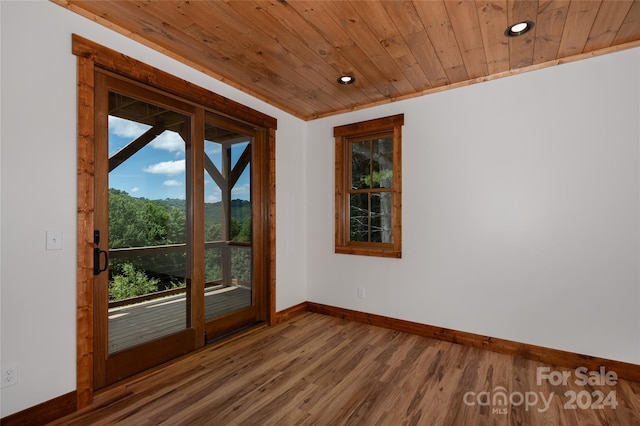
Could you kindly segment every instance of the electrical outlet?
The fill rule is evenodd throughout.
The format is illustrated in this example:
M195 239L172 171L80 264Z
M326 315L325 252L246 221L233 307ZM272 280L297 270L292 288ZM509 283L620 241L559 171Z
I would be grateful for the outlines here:
M3 388L9 386L14 385L18 383L18 364L10 364L2 367L2 372L0 380L1 386Z
M363 287L358 287L358 298L364 299L366 296L365 292L365 288Z

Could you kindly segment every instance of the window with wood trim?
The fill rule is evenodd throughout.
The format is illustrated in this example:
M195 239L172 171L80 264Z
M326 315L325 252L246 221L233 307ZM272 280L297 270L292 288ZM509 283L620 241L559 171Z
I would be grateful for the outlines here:
M387 257L401 257L401 130L404 123L404 114L340 126L334 128L335 145L335 253Z

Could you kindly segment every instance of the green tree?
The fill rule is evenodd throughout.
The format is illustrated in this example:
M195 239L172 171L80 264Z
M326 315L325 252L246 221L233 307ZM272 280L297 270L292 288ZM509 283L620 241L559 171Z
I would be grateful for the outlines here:
M235 241L244 242L251 242L251 217L247 217L244 221L238 228L237 232L232 239Z
M124 191L113 189L109 189L109 245L110 249L141 246L146 241L146 237L140 212L144 210L144 201L131 197Z
M110 283L108 291L109 295L109 300L120 300L143 295L157 291L157 287L159 280L150 278L142 271L136 270L133 264L125 262L122 266L122 273L113 276L113 281Z
M121 190L109 188L109 249L178 244L186 243L186 205L184 200L178 199L150 200L143 198L136 198ZM150 256L129 257L125 259L114 259L110 262L111 284L114 288L111 292L115 295L120 290L123 297L137 292L114 289L118 286L123 289L130 287L137 288L145 288L150 291L162 290L184 285L184 278L186 270L186 253L168 253ZM251 242L251 202L237 199L231 201L231 240L239 242ZM222 241L222 203L205 203L205 241ZM251 262L250 249L232 249L232 276L242 281L250 281ZM222 277L221 249L208 249L205 253L205 278L208 282L218 280ZM155 290L145 284L145 277L147 283L154 283ZM125 284L134 282L139 284L131 286Z

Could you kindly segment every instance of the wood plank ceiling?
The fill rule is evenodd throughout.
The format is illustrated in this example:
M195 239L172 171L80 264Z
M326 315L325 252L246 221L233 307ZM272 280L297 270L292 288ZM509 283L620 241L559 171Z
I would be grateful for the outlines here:
M521 0L307 1L289 0L259 1L51 0L56 3L96 21L303 119L308 120L545 67L640 45L640 0ZM503 34L508 25L527 20L535 23L533 29L520 37L507 37ZM341 74L353 75L356 79L353 85L339 85L336 81Z

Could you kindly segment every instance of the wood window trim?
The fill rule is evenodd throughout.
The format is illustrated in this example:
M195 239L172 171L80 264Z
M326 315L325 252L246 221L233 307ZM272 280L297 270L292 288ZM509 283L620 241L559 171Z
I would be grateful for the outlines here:
M85 408L93 402L93 322L93 275L94 185L94 165L92 161L95 142L94 126L95 114L94 92L96 67L121 75L140 83L202 106L228 118L266 129L267 151L265 160L269 163L268 175L262 185L267 201L263 209L267 241L263 245L268 251L268 259L266 267L267 293L267 321L270 325L276 322L275 268L276 264L275 193L275 134L277 126L276 119L188 82L158 69L77 35L72 34L72 52L77 58L77 112L78 116L77 151L77 256L76 278L77 282L76 303L77 409Z
M369 256L402 258L401 205L401 186L402 182L401 169L401 151L402 129L404 122L404 114L387 117L334 127L335 149L335 252L341 254L349 254ZM350 225L349 200L349 169L350 169L348 148L350 141L375 136L384 133L393 135L393 187L391 191L392 195L392 243L360 242L353 242L349 240Z

